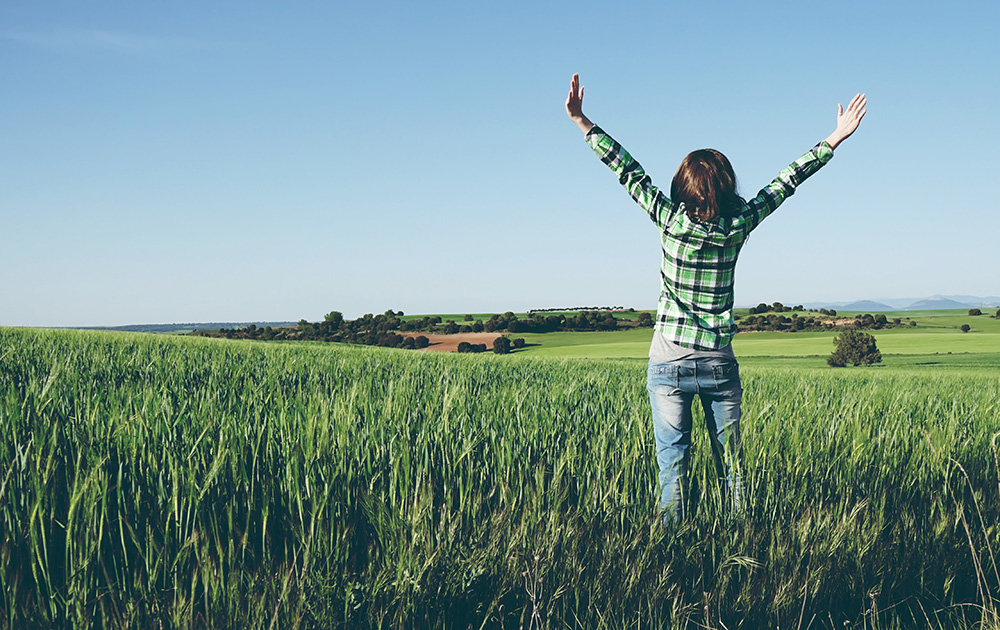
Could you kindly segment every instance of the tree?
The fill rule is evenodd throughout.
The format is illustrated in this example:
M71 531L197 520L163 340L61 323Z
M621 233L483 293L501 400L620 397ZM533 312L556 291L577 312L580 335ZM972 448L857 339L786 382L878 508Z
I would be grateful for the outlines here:
M968 315L971 316L978 316L982 315L981 309L977 308L973 308L968 311Z
M963 333L967 333L971 330L971 326L968 324L962 324L960 328Z
M429 339L423 335L418 335L415 340L415 348L420 349L425 348L429 346Z
M329 324L331 328L335 330L338 329L343 321L343 316L341 312L337 311L332 311L326 314L324 318L324 322Z
M524 338L515 338L513 341L513 347L516 349L520 349L524 347L525 343L525 342Z
M474 319L472 315L470 314L466 314L464 317L464 321L473 321Z
M881 362L882 358L880 352L877 348L875 338L871 335L856 329L846 329L834 338L835 349L827 361L831 367L843 367L850 363L855 366L866 365Z
M493 344L493 351L497 354L506 354L510 353L511 347L511 343L509 338L505 336L500 336L495 338Z
M457 349L457 353L468 353L472 351L472 346L468 341L463 341L458 344Z

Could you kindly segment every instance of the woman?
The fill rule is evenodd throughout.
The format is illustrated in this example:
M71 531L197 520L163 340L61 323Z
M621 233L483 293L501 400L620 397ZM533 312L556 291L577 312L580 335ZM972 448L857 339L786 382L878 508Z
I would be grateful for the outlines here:
M662 235L661 291L647 375L659 472L660 504L665 522L683 517L686 502L684 491L691 442L692 406L695 395L701 398L717 473L723 484L724 493L734 507L740 504L742 455L739 426L742 391L738 365L730 344L737 330L733 315L734 271L738 256L750 232L794 192L795 188L832 158L834 149L854 132L867 111L865 94L855 95L846 111L839 105L835 131L780 173L749 202L738 195L733 169L725 155L710 148L692 152L684 159L672 181L669 198L654 186L639 164L615 140L588 119L582 112L583 89L574 73L565 106L568 116L584 132L586 141L618 177L619 181L656 224Z

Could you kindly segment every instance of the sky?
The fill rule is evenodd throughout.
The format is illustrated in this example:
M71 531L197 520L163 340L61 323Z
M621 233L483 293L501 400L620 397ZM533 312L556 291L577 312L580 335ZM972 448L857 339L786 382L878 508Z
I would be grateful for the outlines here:
M710 146L729 156L747 198L834 129L838 105L865 91L869 110L858 132L835 151L837 156L752 234L737 266L736 303L842 301L942 294L999 295L1000 209L996 195L1000 46L995 38L1000 2L626 2L164 2L0 1L0 326L109 326L144 323L320 320L334 309L351 318L392 309L410 314L484 312L578 306L656 307L659 293L660 234L585 143L563 109L571 74L581 73L585 113L626 147L660 186L667 189L679 161L691 150Z

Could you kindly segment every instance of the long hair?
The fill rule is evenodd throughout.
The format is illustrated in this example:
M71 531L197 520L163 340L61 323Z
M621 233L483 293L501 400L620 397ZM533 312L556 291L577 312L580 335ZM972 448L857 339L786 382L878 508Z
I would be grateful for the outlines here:
M736 215L745 202L738 194L736 176L728 159L720 152L713 149L701 149L690 153L685 157L672 180L671 189L671 201L676 204L682 204L689 218L698 222L712 221L719 217L732 217Z

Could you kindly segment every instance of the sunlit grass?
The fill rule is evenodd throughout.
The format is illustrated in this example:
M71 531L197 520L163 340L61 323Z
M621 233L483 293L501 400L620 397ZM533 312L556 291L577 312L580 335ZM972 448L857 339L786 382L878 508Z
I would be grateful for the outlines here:
M744 364L747 504L737 515L723 511L710 471L704 430L696 431L691 520L668 534L660 529L655 511L655 471L642 362L450 355L314 344L271 344L119 334L0 329L0 624L6 627L532 627L808 627L972 627L996 621L1000 473L996 445L1000 428L1000 373L996 369L933 371L896 367L838 370Z

